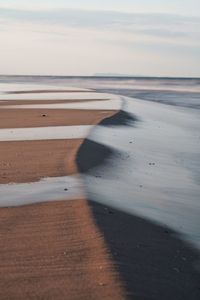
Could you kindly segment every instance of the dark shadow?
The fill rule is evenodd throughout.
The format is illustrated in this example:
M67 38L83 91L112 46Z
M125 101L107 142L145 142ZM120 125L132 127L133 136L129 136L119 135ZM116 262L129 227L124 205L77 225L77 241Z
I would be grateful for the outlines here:
M115 155L115 151L108 147L93 141L86 139L85 139L83 144L80 147L77 154L76 161L80 173L87 173L92 169L96 167L107 163L108 160Z
M77 154L76 161L80 173L86 173L90 170L98 166L109 163L108 162L108 161L111 157L114 158L119 152L115 150L114 149L104 145L93 141L88 139L85 139L83 144L80 147ZM120 110L120 111L113 115L113 116L106 118L99 123L98 125L103 126L134 126L136 122L138 122L139 121L137 117L129 113L122 110Z
M127 112L123 110L118 111L116 114L101 121L99 125L104 126L134 126L136 122L140 121L139 120L136 116Z
M114 261L124 283L128 295L128 299L143 300L147 299L166 300L172 299L177 300L195 300L200 299L200 278L199 274L194 267L195 263L199 258L199 254L186 243L179 239L177 235L172 231L142 218L125 213L112 208L97 203L90 198L89 204L97 224L104 237L111 252Z

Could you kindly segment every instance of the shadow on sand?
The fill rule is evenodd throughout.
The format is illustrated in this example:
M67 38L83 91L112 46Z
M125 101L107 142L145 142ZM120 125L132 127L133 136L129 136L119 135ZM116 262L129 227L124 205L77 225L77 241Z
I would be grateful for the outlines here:
M199 258L199 252L180 239L176 233L169 229L137 216L131 215L96 202L90 197L90 193L88 188L88 201L96 223L103 235L126 289L128 299L144 300L146 299L167 300L171 299L178 300L195 300L200 299L200 279L198 271L194 268ZM107 162L105 161L115 153L112 149L86 139L78 151L77 162L80 172L92 175L92 168ZM117 121L118 115L117 114L113 117L112 125Z
M109 160L111 158L117 157L118 152L109 147L107 147L102 144L93 141L88 139L85 139L79 150L76 158L76 162L78 166L80 173L89 173L90 170L101 165L106 164ZM102 126L108 127L112 126L135 126L136 123L140 120L134 115L122 110L121 110L112 116L104 119L97 125Z
M195 270L194 265L199 257L197 252L184 242L172 231L142 218L119 211L110 207L106 207L90 199L89 204L96 222L106 241L115 263L123 281L128 295L130 299L144 300L149 299L167 300L171 299L178 300L200 299L200 280L199 273Z
M114 115L110 117L106 118L101 121L99 125L104 126L135 126L137 121L138 123L139 121L139 119L134 115L127 112L123 110L121 110Z

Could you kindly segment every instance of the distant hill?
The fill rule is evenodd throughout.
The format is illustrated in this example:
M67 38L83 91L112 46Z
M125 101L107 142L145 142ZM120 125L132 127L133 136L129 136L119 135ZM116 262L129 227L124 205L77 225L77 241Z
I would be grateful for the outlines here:
M93 75L93 76L98 77L135 77L140 75L123 74L117 73L96 73L94 74Z

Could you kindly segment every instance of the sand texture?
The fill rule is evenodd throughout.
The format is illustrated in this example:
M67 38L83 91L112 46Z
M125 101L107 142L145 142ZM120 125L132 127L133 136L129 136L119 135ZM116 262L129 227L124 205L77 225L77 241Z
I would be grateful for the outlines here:
M56 126L79 125L91 125L99 123L102 119L111 116L115 111L98 110L92 111L94 110L70 110L62 109L64 110L58 109L0 109L0 128L14 128L35 127Z
M86 200L76 200L72 201L47 203L15 208L0 208L0 235L1 239L0 256L0 300L43 299L61 300L68 299L81 299L85 300L92 299L96 300L109 299L124 299L119 279L109 255L102 236L95 225Z
M0 142L0 167L1 171L0 184L13 182L18 183L39 181L41 178L50 177L57 177L69 175L77 173L77 168L75 162L76 152L82 141L81 139L75 139L73 140L60 140L38 141L3 142Z

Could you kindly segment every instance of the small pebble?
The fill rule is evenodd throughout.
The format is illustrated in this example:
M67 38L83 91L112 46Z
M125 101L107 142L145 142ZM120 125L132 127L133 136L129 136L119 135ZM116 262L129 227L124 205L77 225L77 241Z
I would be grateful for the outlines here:
M105 286L107 284L103 283L99 283L100 286Z

